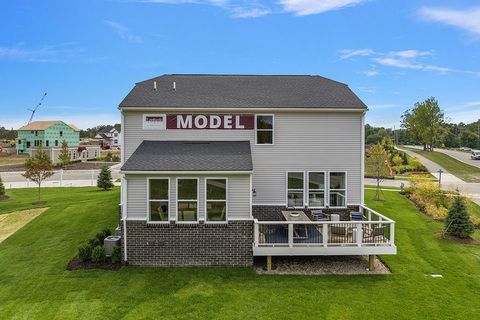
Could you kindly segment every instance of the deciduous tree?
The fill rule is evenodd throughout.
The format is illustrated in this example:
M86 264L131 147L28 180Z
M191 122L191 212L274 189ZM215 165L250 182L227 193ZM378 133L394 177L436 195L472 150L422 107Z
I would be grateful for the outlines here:
M64 140L62 143L62 147L59 155L59 159L62 165L63 166L64 166L70 162L71 158L71 156L70 156L67 142Z
M36 151L33 157L28 158L25 162L25 171L22 175L29 180L36 183L38 186L38 202L41 202L41 185L44 180L48 178L54 174L53 169L53 165L51 159L45 151L42 146L39 146Z
M370 155L374 176L376 180L376 193L375 200L380 201L380 196L381 190L380 183L385 177L389 175L389 170L387 164L386 165L387 157L386 152L380 143L377 143L372 150Z

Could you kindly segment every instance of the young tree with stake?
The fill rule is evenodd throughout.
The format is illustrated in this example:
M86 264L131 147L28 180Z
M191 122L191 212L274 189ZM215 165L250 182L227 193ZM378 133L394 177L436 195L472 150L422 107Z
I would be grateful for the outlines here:
M67 142L64 140L62 143L62 147L59 155L59 159L61 163L62 167L66 165L70 162L71 158L70 156Z
M54 174L53 169L53 165L51 159L45 151L42 146L39 146L36 151L34 156L26 160L24 165L25 169L25 173L22 175L29 180L36 183L38 186L38 202L41 203L41 185L44 180L48 178Z
M389 171L388 167L386 163L387 159L386 153L383 147L380 143L377 143L371 152L370 156L373 169L374 176L376 180L376 193L375 200L380 201L380 194L381 190L380 183L385 176L389 175Z

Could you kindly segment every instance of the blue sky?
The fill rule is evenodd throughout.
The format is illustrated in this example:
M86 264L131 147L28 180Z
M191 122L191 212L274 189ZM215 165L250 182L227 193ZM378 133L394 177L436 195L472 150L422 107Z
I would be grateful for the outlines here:
M0 125L17 128L28 120L30 108L36 105L44 91L48 94L35 119L64 119L82 128L119 121L118 104L136 82L166 73L310 74L318 74L346 83L371 107L366 120L373 125L398 126L400 115L417 101L436 96L451 121L471 122L480 118L480 1L318 0L140 0L26 1L4 1L0 13Z

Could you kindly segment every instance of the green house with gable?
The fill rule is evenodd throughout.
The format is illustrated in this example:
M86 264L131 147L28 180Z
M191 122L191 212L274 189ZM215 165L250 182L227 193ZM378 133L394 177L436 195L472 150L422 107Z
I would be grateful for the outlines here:
M80 129L71 124L67 124L60 120L54 120L52 121L35 121L22 127L17 130L18 134L18 137L16 141L16 148L18 153L29 153L31 149L41 146L49 148L61 147L64 140L66 141L69 147L78 147L80 143Z

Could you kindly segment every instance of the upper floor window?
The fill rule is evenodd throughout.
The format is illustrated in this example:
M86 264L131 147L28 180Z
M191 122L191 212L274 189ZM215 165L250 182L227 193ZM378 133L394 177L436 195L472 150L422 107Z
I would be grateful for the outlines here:
M329 187L330 201L329 205L332 207L346 207L346 172L330 172L329 181Z
M304 203L304 172L287 172L287 207L303 207Z
M308 205L313 208L318 207L325 207L325 172L308 172Z
M149 213L149 221L169 221L169 178L160 178L158 179L149 179L148 207Z
M274 144L274 115L256 115L255 130L256 128L256 144Z
M60 131L59 134L61 138L63 135L63 131Z
M177 221L184 222L198 222L198 178L177 178Z
M210 179L206 179L206 220L209 222L225 222L227 218L227 179L221 178L214 178Z

